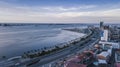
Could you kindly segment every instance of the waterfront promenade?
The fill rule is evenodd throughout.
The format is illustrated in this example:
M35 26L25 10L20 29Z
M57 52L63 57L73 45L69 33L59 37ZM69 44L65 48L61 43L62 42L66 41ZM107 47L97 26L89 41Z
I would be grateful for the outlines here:
M28 67L44 67L45 66L45 67L48 67L48 66L46 66L47 63L49 65L52 65L48 63L53 62L62 58L67 57L68 55L76 54L77 52L83 51L85 49L89 48L90 46L93 46L95 43L98 42L99 37L98 37L98 30L91 31L93 32L91 36L87 38L84 41L81 41L75 44L76 44L69 47L51 54L48 55L46 56L43 56L42 58L39 58L40 60L39 63L37 63ZM38 58L37 58L38 59ZM53 64L54 65L54 64ZM52 66L51 67L52 67Z
M41 65L38 67L59 67L64 67L64 64L65 60L69 59L70 58L75 56L75 55L80 53L84 51L84 50L88 50L92 48L93 48L93 47L97 42L98 44L99 38L99 36L97 36L98 34L96 30L95 32L90 38L91 40L83 44L85 45L81 46L80 45L81 43L80 42L76 45L78 46L75 46L70 49L65 51L66 53L66 55L62 56L60 57L62 58L58 58L52 62L51 62L47 64ZM58 55L61 55L61 53L59 54L58 52ZM55 56L57 55L53 56L53 57L57 57ZM39 66L36 65L36 67L37 67ZM34 67L34 66L30 66L33 67ZM63 51L63 53L64 53L64 52ZM67 53L68 53L68 54L67 55Z
M89 29L90 32L85 36L82 38L78 38L74 40L70 43L69 42L69 46L63 49L53 52L49 54L34 58L28 60L24 62L16 63L14 63L16 64L12 66L17 67L24 67L25 66L26 67L26 65L28 65L33 62L37 60L39 60L39 62L31 65L27 67L42 67L46 66L45 65L60 59L62 59L70 55L76 54L76 53L80 51L84 48L86 47L87 48L91 45L97 41L98 37L97 38L98 30Z

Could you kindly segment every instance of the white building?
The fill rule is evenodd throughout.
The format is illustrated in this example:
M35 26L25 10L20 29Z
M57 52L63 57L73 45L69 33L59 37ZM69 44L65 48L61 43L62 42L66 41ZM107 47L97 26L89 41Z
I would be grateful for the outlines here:
M109 30L105 29L101 32L101 41L108 41L108 31Z

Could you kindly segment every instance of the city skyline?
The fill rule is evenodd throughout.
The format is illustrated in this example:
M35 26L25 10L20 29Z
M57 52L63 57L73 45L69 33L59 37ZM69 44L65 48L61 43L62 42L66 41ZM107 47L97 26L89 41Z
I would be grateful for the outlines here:
M120 19L120 1L116 0L99 0L0 0L0 22L3 23L3 22L6 23L12 22L13 23L20 23L20 22L24 23L28 22L29 23L35 22L36 23L74 23L72 22L79 23L95 23L101 21L105 21L107 23L113 23L111 22L119 23Z

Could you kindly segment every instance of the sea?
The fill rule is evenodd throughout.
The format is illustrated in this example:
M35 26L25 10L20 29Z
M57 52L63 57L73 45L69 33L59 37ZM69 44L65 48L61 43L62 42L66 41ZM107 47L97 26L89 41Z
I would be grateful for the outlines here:
M54 47L56 45L62 45L60 44L66 43L70 41L83 36L87 34L81 33L80 33L69 31L64 30L62 29L69 28L86 28L87 26L88 25L76 24L40 24L38 25L24 25L16 26L18 25L14 26L0 26L0 59L2 56L6 56L8 58L21 55L25 52L33 50L37 50L38 49L40 50L45 47L47 48Z

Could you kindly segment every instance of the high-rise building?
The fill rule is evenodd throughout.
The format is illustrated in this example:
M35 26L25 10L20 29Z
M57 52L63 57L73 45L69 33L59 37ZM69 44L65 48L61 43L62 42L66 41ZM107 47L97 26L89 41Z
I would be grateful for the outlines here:
M109 39L109 26L102 26L104 27L100 27L102 28L101 33L101 41L108 41Z
M103 28L103 23L105 22L101 21L100 24L100 28Z

